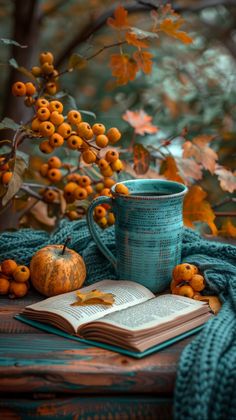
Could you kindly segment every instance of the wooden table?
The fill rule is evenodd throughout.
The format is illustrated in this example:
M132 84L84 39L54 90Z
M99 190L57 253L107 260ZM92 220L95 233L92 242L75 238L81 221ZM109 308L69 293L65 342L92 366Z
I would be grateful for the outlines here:
M43 298L32 292L26 297L15 301L0 296L0 420L21 419L26 420L38 418L47 419L100 420L138 419L142 420L155 419L171 419L172 401L177 362L182 349L192 338L187 339L151 356L138 360L109 351L89 346L35 329L14 319L13 315L17 313L25 306Z

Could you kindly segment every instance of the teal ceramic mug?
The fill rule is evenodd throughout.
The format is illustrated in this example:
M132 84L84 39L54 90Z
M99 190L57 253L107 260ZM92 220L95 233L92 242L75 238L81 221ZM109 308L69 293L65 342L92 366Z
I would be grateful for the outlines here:
M121 182L129 188L130 194L126 196L117 194L115 190L115 184L111 189L112 197L101 196L93 200L87 212L87 220L91 234L99 249L114 266L119 279L135 281L145 286L153 292L160 292L167 288L170 282L173 268L180 263L183 227L182 209L184 196L187 191L186 186L177 182L148 179L140 179ZM94 207L105 203L110 205L115 215L115 230L116 258L101 240L93 217Z

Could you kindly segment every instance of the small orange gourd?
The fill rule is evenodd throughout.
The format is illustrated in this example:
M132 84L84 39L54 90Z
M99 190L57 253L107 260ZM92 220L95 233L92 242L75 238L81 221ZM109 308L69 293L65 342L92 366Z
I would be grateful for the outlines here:
M66 245L50 245L43 248L36 252L34 256L32 257L30 265L31 278L31 282L37 291L46 296L49 297L68 292L81 288L85 280L86 274L86 267L83 258L78 253L71 249L67 248Z

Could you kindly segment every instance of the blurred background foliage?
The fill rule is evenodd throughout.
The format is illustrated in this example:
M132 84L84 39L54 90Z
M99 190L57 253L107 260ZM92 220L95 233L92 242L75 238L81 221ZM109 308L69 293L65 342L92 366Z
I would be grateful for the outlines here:
M105 50L91 61L85 68L62 77L63 89L75 98L78 109L90 110L96 114L98 120L109 126L117 126L123 133L122 148L129 145L133 130L121 117L127 109L139 110L143 109L153 117L153 122L161 129L156 135L138 136L135 140L145 145L157 143L158 139L178 135L184 127L188 127L190 139L199 134L217 134L217 140L214 144L219 156L219 163L232 170L236 170L236 62L236 0L176 0L168 3L186 20L184 28L194 39L193 44L185 45L176 40L161 35L153 45L154 64L151 76L140 73L135 80L124 86L117 86L109 68L109 55L117 51L117 47ZM26 0L22 1L0 0L0 38L11 38L29 47L24 50L13 46L1 45L0 64L0 82L2 87L0 91L0 113L19 121L27 119L26 110L19 100L9 93L12 82L19 79L19 73L7 64L10 58L14 57L19 65L29 68L36 64L39 51L50 50L54 53L58 67L62 70L66 68L69 57L75 52L84 55L91 55L105 45L114 42L114 35L106 23L107 16L111 16L118 3L107 0ZM166 1L149 1L121 1L128 11L134 27L150 30L150 9ZM221 192L212 176L208 174L200 183L208 193L211 203L219 201ZM177 139L172 145L177 155L180 150ZM231 204L226 204L225 209L230 208ZM25 80L21 74L20 79Z

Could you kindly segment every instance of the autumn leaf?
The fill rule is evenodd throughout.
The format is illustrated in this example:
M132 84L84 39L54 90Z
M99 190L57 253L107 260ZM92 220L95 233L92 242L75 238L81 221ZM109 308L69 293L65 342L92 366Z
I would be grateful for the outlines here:
M213 235L217 235L217 228L214 222L215 218L215 215L208 201L205 200L207 194L199 185L195 185L190 188L185 197L184 202L183 216L184 218L184 224L189 227L194 228L194 222L203 222L207 223L212 232Z
M227 191L231 193L233 193L236 188L236 171L233 173L225 168L221 166L217 166L215 173L218 177L222 190Z
M167 156L164 162L165 167L165 171L163 173L166 179L182 183L184 184L185 182L181 176L180 176L178 168L175 160L174 157L170 156Z
M100 304L110 306L115 302L114 295L111 293L106 293L101 291L97 289L94 289L94 290L83 293L79 291L76 292L76 298L77 298L76 302L72 303L71 306L76 306L95 305Z
M142 40L138 38L136 34L132 32L127 32L126 35L126 39L127 43L138 48L148 48L148 44Z
M196 295L194 298L194 300L197 300L207 302L211 310L214 314L217 314L221 308L221 303L218 297L219 296L208 296Z
M123 6L119 5L116 9L114 13L114 18L110 17L107 20L107 24L115 29L120 30L125 28L129 26L128 19L128 13L127 11Z
M137 111L133 111L127 110L122 116L122 118L126 121L133 127L136 134L143 135L146 133L149 134L153 134L157 132L159 127L152 125L152 117L148 115L145 111L141 109L141 110Z
M139 69L140 69L146 74L150 74L152 70L152 64L153 64L152 59L153 55L150 52L138 50L133 53L133 57L137 64Z
M175 158L175 159L178 169L180 176L185 180L187 184L191 183L193 179L198 180L202 179L202 171L201 167L198 163L191 159L183 158Z
M179 30L182 25L184 22L184 20L180 18L176 20L174 20L170 18L165 18L160 24L159 31L161 31L165 33L170 36L175 38L186 44L192 43L192 39L186 32L182 31Z
M128 177L127 179L135 178L140 179L146 178L144 179L162 179L165 178L156 171L156 170L149 167L148 171L144 174L137 174L134 169L133 166L125 161L123 161L124 169L122 172L125 176L127 173Z
M137 174L144 174L148 171L150 163L150 154L146 148L143 145L139 144L135 144L133 148L134 158L134 169Z
M227 237L236 238L236 227L233 223L230 218L227 218L223 223L220 230L219 229L219 234L225 237Z
M210 171L212 175L215 170L218 157L217 153L211 148L207 144L215 137L211 135L200 135L196 137L191 141L187 141L182 145L183 151L183 158L189 158L193 157L198 163L202 164L203 168Z
M112 75L117 78L117 83L120 85L124 85L131 81L135 79L138 68L137 64L134 59L129 56L126 54L112 54L111 57L110 62L110 66L112 70Z

